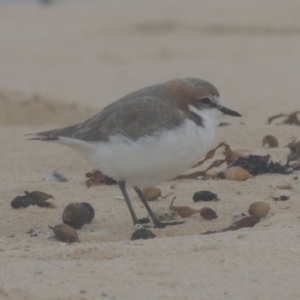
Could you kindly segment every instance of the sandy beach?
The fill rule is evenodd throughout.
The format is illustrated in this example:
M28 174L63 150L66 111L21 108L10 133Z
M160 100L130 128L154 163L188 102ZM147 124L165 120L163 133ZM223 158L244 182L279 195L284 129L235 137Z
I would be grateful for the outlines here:
M0 299L9 300L28 299L32 300L149 299L246 299L300 299L299 279L300 227L300 171L289 174L265 174L252 177L245 181L183 179L162 183L159 187L164 195L174 191L177 205L185 205L198 209L208 206L217 212L218 218L208 222L196 214L190 217L182 225L150 230L156 235L155 239L131 241L130 238L135 229L124 201L115 198L122 195L117 185L103 185L87 188L85 174L93 169L80 155L63 146L26 140L26 134L73 124L83 121L120 97L142 87L176 78L195 77L210 81L219 89L224 105L242 113L242 118L223 117L221 121L231 125L217 128L214 146L224 141L234 150L243 154L270 155L272 161L285 164L290 150L285 146L294 140L300 140L300 126L276 125L283 119L267 124L268 117L278 114L289 114L300 109L298 92L300 61L300 5L298 1L248 1L244 0L216 1L136 1L55 1L47 6L37 2L0 4L0 156L0 185L1 189L0 214ZM88 202L95 208L95 219L77 231L81 242L69 244L53 240L53 232L48 227L61 223L62 211L70 202ZM229 226L236 212L248 214L248 208L255 200L270 204L270 213L253 227L202 236L205 231L217 231ZM24 209L13 209L9 203L17 196L23 195L25 191L41 191L53 195L53 208L30 206ZM193 193L201 190L208 190L217 194L220 201L193 203ZM43 181L45 171L56 170L68 178L67 182ZM128 189L133 205L140 218L148 216L133 190ZM262 140L265 135L273 135L279 140L279 148L263 148ZM154 208L169 207L171 197L149 203ZM214 158L199 168L203 170L214 160L223 157L220 149ZM38 227L40 231L36 237L26 233L33 227ZM289 196L288 201L276 201L272 198L283 194ZM225 169L223 165L208 172L213 174ZM278 189L283 185L290 185L288 190Z

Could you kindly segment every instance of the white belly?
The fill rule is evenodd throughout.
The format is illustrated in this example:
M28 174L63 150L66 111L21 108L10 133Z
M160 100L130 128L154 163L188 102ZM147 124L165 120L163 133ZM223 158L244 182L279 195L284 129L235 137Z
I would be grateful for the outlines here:
M119 135L114 136L110 138L109 142L91 143L64 137L60 137L60 142L73 148L83 155L96 169L109 176L117 180L125 180L128 185L140 187L144 187L158 184L171 179L181 174L187 170L200 160L207 152L212 144L214 136L214 125L206 123L205 127L197 126L194 122L187 120L183 125L173 130L165 130L156 136L150 137L149 136L141 138L133 142Z

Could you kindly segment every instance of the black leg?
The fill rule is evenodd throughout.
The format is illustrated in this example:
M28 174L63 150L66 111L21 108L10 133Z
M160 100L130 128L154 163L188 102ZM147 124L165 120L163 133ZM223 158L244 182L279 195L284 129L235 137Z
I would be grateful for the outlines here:
M118 184L121 191L124 197L129 210L132 217L132 218L134 225L139 224L139 221L134 211L129 197L126 189L126 185L125 181L119 181Z
M140 198L148 212L151 218L154 225L154 227L159 228L163 228L167 226L168 225L176 225L184 223L184 221L179 221L164 223L158 220L156 216L154 214L148 203L143 194L140 188L134 187L134 189Z

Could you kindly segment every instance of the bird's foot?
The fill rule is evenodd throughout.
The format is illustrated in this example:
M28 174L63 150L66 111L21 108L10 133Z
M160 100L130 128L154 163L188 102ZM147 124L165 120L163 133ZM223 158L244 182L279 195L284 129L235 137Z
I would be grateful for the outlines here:
M185 223L185 221L181 221L167 222L163 223L165 222L161 222L157 220L157 221L154 222L154 228L165 228L167 226L179 225Z

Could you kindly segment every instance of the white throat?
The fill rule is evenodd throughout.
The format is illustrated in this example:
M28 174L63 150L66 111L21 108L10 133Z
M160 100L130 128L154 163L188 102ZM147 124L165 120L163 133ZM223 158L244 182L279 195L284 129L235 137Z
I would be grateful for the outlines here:
M199 109L192 105L188 105L188 109L203 119L203 125L204 127L211 126L217 126L219 123L219 119L222 115L223 113L219 110L217 108Z

